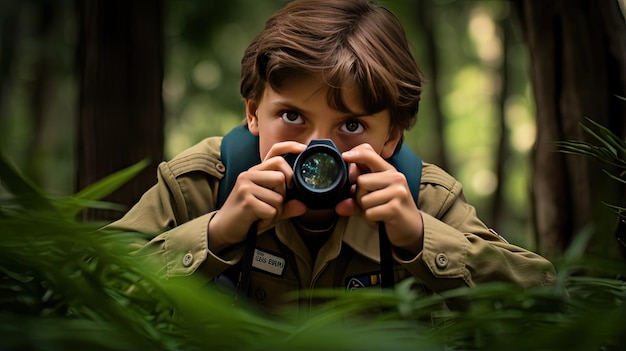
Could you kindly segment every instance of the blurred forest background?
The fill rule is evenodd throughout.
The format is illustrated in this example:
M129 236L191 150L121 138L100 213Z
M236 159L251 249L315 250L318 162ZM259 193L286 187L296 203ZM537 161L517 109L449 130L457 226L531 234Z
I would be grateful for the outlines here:
M406 27L417 62L427 78L416 126L405 136L406 143L426 161L441 165L463 183L465 194L484 221L512 242L556 258L576 232L591 223L605 233L601 250L616 244L611 236L617 223L615 214L601 202L623 203L624 188L612 183L593 161L559 154L551 141L585 138L578 125L587 116L625 137L625 103L615 96L624 96L626 69L624 19L618 0L582 1L552 1L390 0L381 2L398 15ZM184 0L139 1L1 0L0 5L0 148L33 182L51 194L68 195L96 180L147 157L152 162L141 183L114 201L130 206L155 180L155 165L206 137L224 134L244 118L243 104L238 93L240 60L246 47L270 15L285 4L285 0L242 0L220 1ZM98 155L97 150L111 150L110 157L119 164Z

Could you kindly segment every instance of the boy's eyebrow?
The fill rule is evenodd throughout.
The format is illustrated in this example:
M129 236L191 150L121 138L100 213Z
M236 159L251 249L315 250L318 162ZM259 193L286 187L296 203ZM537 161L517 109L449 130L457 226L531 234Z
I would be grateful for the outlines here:
M272 103L272 104L286 109L298 111L302 112L306 112L306 110L295 105L287 101L282 100L278 100L273 102Z
M299 107L287 101L281 100L277 100L279 101L274 101L273 104L281 107L287 109L292 110L306 114L310 114L306 111L306 109ZM367 117L371 117L371 114L369 114L365 112L361 113L361 112L354 113L354 112L347 112L340 111L345 115L342 115L342 118L352 118Z

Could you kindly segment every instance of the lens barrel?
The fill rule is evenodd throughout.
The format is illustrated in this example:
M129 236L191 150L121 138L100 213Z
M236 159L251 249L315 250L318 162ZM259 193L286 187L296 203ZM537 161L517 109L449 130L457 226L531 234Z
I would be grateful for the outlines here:
M297 199L303 202L310 209L332 209L340 201L351 196L348 172L348 165L342 158L338 149L330 139L317 139L312 141L302 153L296 155L292 154L285 155L285 159L292 167L294 175L294 188L289 190L287 194L287 200Z

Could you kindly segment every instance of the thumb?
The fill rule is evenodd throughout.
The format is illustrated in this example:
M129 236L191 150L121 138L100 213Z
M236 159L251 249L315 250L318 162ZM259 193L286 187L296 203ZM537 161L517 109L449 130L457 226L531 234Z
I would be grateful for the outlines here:
M357 209L357 205L355 200L352 198L348 198L338 203L335 208L336 213L340 216L348 217L351 216L356 213Z
M301 201L297 200L291 200L284 204L283 211L281 220L282 219L297 217L303 215L306 211L306 207Z

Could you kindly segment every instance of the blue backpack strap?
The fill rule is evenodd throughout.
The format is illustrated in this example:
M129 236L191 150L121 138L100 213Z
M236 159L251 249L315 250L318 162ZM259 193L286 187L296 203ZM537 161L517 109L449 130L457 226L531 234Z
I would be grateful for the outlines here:
M415 203L417 206L420 188L422 169L422 160L407 146L403 144L398 152L397 152L387 161L395 167L400 172L404 174L406 178ZM381 275L381 286L383 289L392 288L395 284L393 262L392 247L387 235L387 231L383 222L379 223L379 244Z
M221 160L226 169L224 177L220 183L218 193L218 201L217 208L221 208L234 186L238 175L261 162L260 157L258 137L251 134L246 125L241 125L236 127L223 137L220 150L221 154ZM417 204L420 188L422 169L422 160L404 143L398 152L393 155L388 161L391 164L399 171L405 175L415 203Z
M260 163L260 157L258 137L251 134L246 124L236 127L223 137L220 149L221 157L221 161L224 165L226 170L224 177L220 182L218 190L218 198L217 209L221 208L234 186L239 174Z
M418 202L421 181L422 169L422 160L405 144L403 144L400 150L394 154L391 158L386 160L400 172L404 174L406 178L415 203L417 206Z

